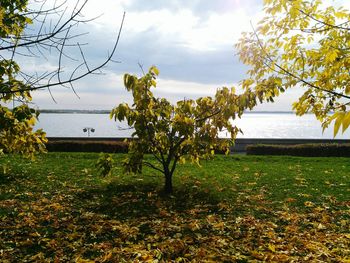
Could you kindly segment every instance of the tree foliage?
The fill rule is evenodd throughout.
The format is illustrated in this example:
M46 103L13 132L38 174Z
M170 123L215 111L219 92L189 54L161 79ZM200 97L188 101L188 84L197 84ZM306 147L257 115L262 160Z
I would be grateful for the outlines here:
M142 165L146 165L164 174L165 178L165 192L172 193L172 177L178 163L183 163L186 159L198 164L200 159L213 157L215 149L227 152L239 130L232 122L236 117L240 117L244 109L251 106L254 99L248 97L255 94L247 93L236 95L234 88L230 89L225 87L217 91L214 97L202 97L196 100L187 99L179 101L174 105L164 98L156 98L150 90L156 86L156 78L159 73L157 67L151 67L146 75L140 78L128 74L124 75L124 84L127 90L132 93L134 103L130 106L124 102L112 110L110 117L120 121L126 121L129 126L135 128L129 148L129 154L124 163L127 172L140 173L142 169ZM144 153L151 153L157 161L156 165L144 159ZM218 133L225 130L230 134L231 139L220 139Z
M41 1L35 0L30 1L26 0L3 0L0 9L0 148L0 152L6 152L10 153L17 152L29 157L33 157L35 152L44 151L46 141L45 134L42 130L32 131L39 114L30 104L32 99L32 91L43 89L48 89L54 101L50 88L56 86L65 86L71 88L75 94L73 83L80 79L92 74L100 73L102 68L111 61L117 47L124 18L124 16L112 50L104 61L97 66L89 65L82 47L85 43L79 43L79 37L84 33L73 31L79 25L90 21L82 19L82 12L88 1L77 1L71 13L68 13L68 3L56 1L52 2L45 0ZM27 59L41 61L49 56L56 57L55 69L43 72L37 71L33 68L30 72L24 72L20 66L20 61ZM66 66L64 58L72 61ZM77 63L76 68L71 66Z
M248 70L249 77L242 82L244 89L253 89L260 101L273 101L273 98L288 89L296 87L302 89L304 93L292 106L298 116L311 112L322 122L323 129L327 128L331 122L335 120L334 137L338 132L341 126L343 132L350 126L350 77L349 73L350 57L350 44L349 40L350 24L350 12L343 7L334 5L326 7L324 2L320 0L264 0L264 10L266 15L259 23L258 27L253 29L252 33L245 33L236 45L242 62L252 67Z
M112 154L105 153L101 153L95 165L98 170L100 175L102 176L106 176L111 175L114 163L114 161L112 155Z
M46 142L45 133L41 130L33 132L33 127L39 113L27 105L31 100L31 96L28 90L29 86L17 78L20 71L20 67L14 60L13 55L7 59L1 54L0 67L0 154L4 152L18 152L26 156L32 157L35 152L45 151L44 143ZM19 39L26 25L33 21L19 12L27 12L27 1L16 0L18 1L2 1L0 9L0 27L1 47L8 42L7 39ZM8 103L15 100L19 100L22 105L15 107L11 110L2 103Z

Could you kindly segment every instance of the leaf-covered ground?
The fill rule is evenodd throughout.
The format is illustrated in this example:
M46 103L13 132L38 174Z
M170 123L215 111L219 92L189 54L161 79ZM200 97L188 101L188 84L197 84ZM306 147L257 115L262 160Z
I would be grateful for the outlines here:
M180 166L175 176L175 192L173 196L167 197L161 195L162 177L148 169L143 176L124 175L119 167L115 168L112 176L104 178L99 177L94 167L98 154L52 153L39 158L34 162L15 157L0 158L0 262L220 262L247 262L254 261L289 262L350 262L350 173L349 158L307 158L287 157L219 156L212 161L204 162L201 168L188 165ZM115 155L117 165L124 156Z

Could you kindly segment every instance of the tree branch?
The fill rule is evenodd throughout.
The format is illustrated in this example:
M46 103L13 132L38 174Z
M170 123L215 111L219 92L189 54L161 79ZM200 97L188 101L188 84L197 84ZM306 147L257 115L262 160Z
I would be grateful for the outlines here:
M34 40L22 43L20 43L17 45L11 45L3 47L0 47L0 51L3 50L8 50L16 47L28 46L40 43L53 38L58 34L62 32L66 27L68 25L79 15L89 0L85 0L81 6L77 9L75 13L73 12L71 17L64 22L61 26L58 26L60 22L63 17L63 13L60 17L60 18L55 27L51 33L44 37L38 38ZM79 0L77 3L78 4Z
M59 76L61 68L61 63L59 63L59 66L58 71L53 72L53 75L49 81L45 84L41 85L37 85L37 84L29 86L28 88L22 89L14 89L10 91L5 91L1 93L9 94L7 93L13 93L25 91L31 91L48 88L52 87L57 86L71 85L72 83L77 81L85 77L98 71L107 65L108 62L111 61L116 51L121 36L121 32L124 24L125 17L125 13L124 11L123 15L117 36L116 40L113 47L112 51L108 56L104 62L97 66L93 68L91 68L87 67L87 70L83 73L77 76L74 76L75 73L81 65L75 68L69 79L63 80ZM59 77L58 81L56 82L51 82L55 75ZM82 65L86 65L86 60L82 63ZM60 53L64 52L63 51L63 46L62 48Z
M310 14L305 12L304 10L299 9L297 10L306 16L310 18L316 22L322 24L322 25L337 29L342 30L344 30L349 31L350 29L349 27L344 27L340 25L343 25L349 23L350 21L344 22L338 25L332 25L324 21L320 20L316 18Z
M144 164L149 167L160 172L164 174L164 170L161 169L148 162L144 161L143 160L143 164Z
M332 94L336 96L339 96L343 98L350 99L350 96L345 95L337 92L321 88L301 78L289 71L284 68L273 60L271 56L268 53L263 46L261 41L255 29L252 24L251 24L254 34L255 35L258 42L258 44L260 48L265 55L265 59L266 58L275 66L286 74L302 83L311 87L318 90Z

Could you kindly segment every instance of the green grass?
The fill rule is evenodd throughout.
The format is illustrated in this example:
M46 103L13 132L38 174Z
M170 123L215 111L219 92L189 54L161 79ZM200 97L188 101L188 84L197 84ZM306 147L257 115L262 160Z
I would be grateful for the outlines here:
M114 155L116 166L111 177L99 177L95 165L99 154L91 153L51 153L39 157L33 162L14 155L0 158L0 165L6 173L0 173L0 261L34 261L47 260L78 261L82 259L98 260L102 262L144 261L157 258L164 261L187 259L192 260L235 261L265 260L269 261L310 260L344 260L350 257L349 247L350 243L350 168L348 158L314 158L266 156L216 156L214 160L202 162L202 167L187 164L178 166L174 179L174 193L171 197L162 195L163 175L146 168L143 175L124 175L119 164L125 155L119 154ZM316 250L310 244L324 244Z

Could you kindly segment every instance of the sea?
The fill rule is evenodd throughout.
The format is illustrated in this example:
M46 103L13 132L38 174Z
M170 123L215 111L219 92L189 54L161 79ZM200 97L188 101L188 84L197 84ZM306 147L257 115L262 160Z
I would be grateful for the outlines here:
M241 128L244 133L237 136L239 138L272 138L295 139L333 139L333 126L322 132L321 123L316 120L315 116L311 114L307 114L303 116L297 116L291 112L248 112L243 114L242 118L235 121L234 124ZM39 122L36 124L35 129L42 129L46 132L48 137L110 137L130 137L133 131L124 123L116 122L110 118L108 113L83 113L79 112L59 113L41 113L39 117ZM343 134L340 132L334 139L350 139L350 128ZM223 131L219 136L224 137L228 135Z

